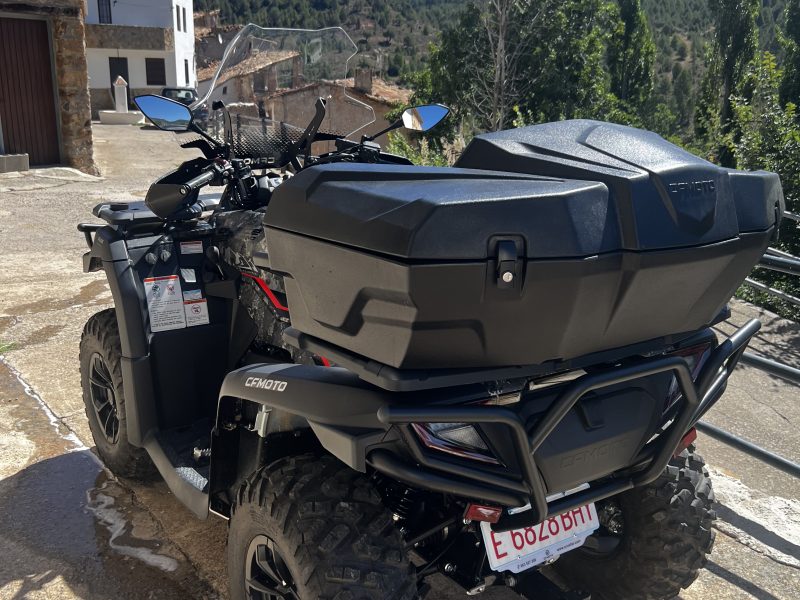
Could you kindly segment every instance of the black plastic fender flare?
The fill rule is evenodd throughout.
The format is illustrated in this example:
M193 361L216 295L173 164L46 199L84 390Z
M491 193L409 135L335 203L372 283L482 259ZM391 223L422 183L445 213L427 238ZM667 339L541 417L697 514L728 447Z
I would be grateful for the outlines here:
M363 382L355 375L343 369L292 364L260 364L244 367L230 373L225 377L220 391L216 427L225 426L221 421L223 403L236 399L249 401L299 417L307 422L325 449L352 468L365 472L367 447L382 442L389 428L378 419L378 411L388 403L388 393Z

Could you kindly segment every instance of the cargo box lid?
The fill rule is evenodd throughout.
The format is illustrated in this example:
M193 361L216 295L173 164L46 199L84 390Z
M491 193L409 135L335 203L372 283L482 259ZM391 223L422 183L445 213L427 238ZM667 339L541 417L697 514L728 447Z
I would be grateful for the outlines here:
M776 206L782 206L782 193L778 175L765 172L746 173L724 169L691 154L653 133L625 126L588 120L574 120L539 125L481 135L473 139L456 164L457 167L492 169L539 175L605 182L610 190L612 203L618 211L624 249L647 250L703 245L735 237L741 232L764 231L776 223Z
M494 252L492 240L500 236L512 236L522 239L528 258L582 257L619 249L620 238L616 215L610 206L607 186L600 182L568 181L545 177L465 169L342 163L308 168L281 185L274 193L266 212L265 225L387 256L405 259L446 261L485 259Z

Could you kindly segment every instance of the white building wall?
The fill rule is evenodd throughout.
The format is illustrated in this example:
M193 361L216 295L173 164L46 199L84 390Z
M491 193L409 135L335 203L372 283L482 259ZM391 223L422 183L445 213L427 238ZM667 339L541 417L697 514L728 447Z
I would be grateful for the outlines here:
M180 12L182 21L183 9L185 9L186 17L185 31L179 31L175 28L175 71L177 75L177 86L196 87L197 83L195 59L195 44L193 10L193 4L192 0L174 0L175 12L175 16ZM185 73L185 61L188 61L189 71L189 79L187 83Z
M149 87L160 92L162 86L148 86L146 76L145 58L163 58L165 61L166 87L183 87L183 74L176 74L174 58L174 53L145 50L105 49L88 48L86 52L90 88L109 88L113 84L110 80L109 57L127 57L129 77L129 87L133 89L141 89Z
M110 0L112 24L121 25L131 25L170 28L174 26L173 0ZM98 0L87 0L87 8L86 23L95 24L99 23L98 6Z
M197 83L196 73L193 4L193 0L115 0L110 0L112 20L112 24L149 27L158 27L172 29L174 36L174 51L166 52L129 50L125 49L114 50L87 48L87 60L89 64L90 88L108 87L110 83L108 60L109 56L127 57L131 87L146 87L145 66L144 57L164 57L166 64L166 78L168 87L195 87ZM87 0L87 12L86 23L99 24L98 0ZM187 82L185 71L185 61L188 61L189 77ZM181 26L179 31L178 24L179 17ZM186 17L184 25L184 8Z

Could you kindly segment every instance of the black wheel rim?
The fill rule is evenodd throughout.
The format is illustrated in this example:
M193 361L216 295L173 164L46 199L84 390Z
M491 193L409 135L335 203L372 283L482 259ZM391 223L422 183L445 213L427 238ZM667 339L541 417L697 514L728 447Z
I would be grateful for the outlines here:
M113 381L108 367L103 357L96 352L91 358L89 375L90 379L90 392L93 409L102 434L110 444L116 444L119 439L119 432L120 426Z
M251 542L247 551L245 563L245 591L249 600L299 599L293 578L284 560L273 541L265 535L258 535Z

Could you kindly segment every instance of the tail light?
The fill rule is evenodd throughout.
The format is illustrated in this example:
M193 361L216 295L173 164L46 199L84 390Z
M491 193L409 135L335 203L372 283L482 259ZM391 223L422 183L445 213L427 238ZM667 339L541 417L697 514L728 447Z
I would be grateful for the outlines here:
M488 446L479 432L473 425L462 423L429 423L423 424L413 423L412 427L424 445L429 448L460 457L492 464L500 464L498 460L493 456Z
M426 447L453 455L490 464L498 465L502 464L494 455L476 427L465 423L413 423L412 427L422 442ZM475 403L481 405L505 406L521 402L521 392L514 392L495 395Z
M484 505L469 503L465 511L464 519L472 521L486 522L494 524L498 522L502 514L502 508Z
M697 433L696 428L692 427L682 439L676 448L673 454L673 457L677 457L685 450L695 441L697 437Z
M701 370L711 354L711 344L708 343L680 350L671 354L671 356L678 356L684 358L688 365L691 374L692 380L696 380ZM664 409L665 411L675 404L682 396L676 377L673 374Z

